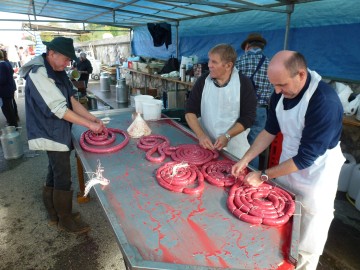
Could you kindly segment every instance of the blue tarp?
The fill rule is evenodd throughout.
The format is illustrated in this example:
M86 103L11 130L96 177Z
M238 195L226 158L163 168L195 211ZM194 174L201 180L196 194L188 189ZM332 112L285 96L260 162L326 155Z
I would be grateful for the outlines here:
M359 33L360 29L360 6L358 0L341 1L335 0L329 0L297 5L292 15L287 49L299 51L306 56L309 68L318 71L323 77L340 79L347 81L360 81L360 56L359 51L360 37ZM287 14L262 11L249 11L240 13L217 16L180 22L178 27L179 39L179 57L184 56L197 55L200 62L207 62L207 53L210 48L219 43L230 43L236 50L239 55L243 53L240 47L242 42L250 32L259 32L264 36L268 43L264 51L267 56L272 57L275 53L284 48L284 43ZM162 59L167 59L172 55L176 56L176 27L172 26L172 43L167 50L164 45L160 47L154 47L152 38L146 26L135 28L132 44L132 52L137 55Z

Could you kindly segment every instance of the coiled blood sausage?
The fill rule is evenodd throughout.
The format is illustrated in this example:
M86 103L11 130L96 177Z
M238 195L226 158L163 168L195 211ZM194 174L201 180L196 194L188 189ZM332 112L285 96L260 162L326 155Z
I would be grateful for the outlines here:
M227 207L236 217L245 222L253 224L262 224L270 226L280 226L288 222L290 218L295 212L295 203L290 194L281 188L272 186L267 184L263 184L256 188L242 185L242 182L239 181L231 187L227 201Z
M160 186L171 191L176 192L182 192L186 194L198 194L202 192L204 188L204 178L201 172L195 165L186 163L172 161L166 163L159 168L156 173L156 178Z
M127 145L129 141L129 137L126 132L119 129L111 128L106 128L103 133L99 134L95 134L90 129L82 133L80 139L80 145L83 150L94 153L110 153L118 151L123 148ZM125 138L122 142L118 144L113 146L108 146L111 144L117 139L115 133L121 134ZM97 147L99 146L106 146L108 147Z

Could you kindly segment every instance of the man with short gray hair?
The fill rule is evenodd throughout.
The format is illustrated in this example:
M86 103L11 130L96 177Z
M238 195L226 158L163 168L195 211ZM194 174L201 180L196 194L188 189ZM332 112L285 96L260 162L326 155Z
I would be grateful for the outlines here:
M85 85L85 95L89 79L90 74L94 71L93 70L91 63L87 58L87 56L85 52L81 52L80 55L79 59L74 63L74 68L78 70L80 74L80 77L78 81L84 81Z

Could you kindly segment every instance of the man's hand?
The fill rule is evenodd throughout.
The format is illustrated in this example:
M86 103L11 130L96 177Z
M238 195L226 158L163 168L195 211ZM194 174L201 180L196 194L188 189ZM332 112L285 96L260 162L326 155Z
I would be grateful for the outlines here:
M213 145L211 140L208 136L204 134L205 135L203 135L198 138L199 141L199 145L204 148L206 149L213 150L214 150L214 145Z
M102 121L98 119L99 120L95 122L91 122L89 126L89 128L92 132L97 133L102 133L102 132L105 128L105 126Z
M256 187L260 186L263 182L261 179L261 172L257 171L255 172L251 172L246 175L243 181L246 184L250 185L254 187Z
M220 151L221 150L225 147L226 147L229 141L226 137L225 135L220 135L215 142L214 147L216 149Z
M239 177L242 171L247 168L248 164L244 159L240 159L237 163L232 166L232 170L231 171L232 175L236 177Z

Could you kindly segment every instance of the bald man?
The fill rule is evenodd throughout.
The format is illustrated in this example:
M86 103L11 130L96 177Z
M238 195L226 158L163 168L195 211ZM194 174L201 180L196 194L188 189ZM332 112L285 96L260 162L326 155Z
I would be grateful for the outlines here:
M274 92L271 97L268 117L265 128L258 136L254 143L241 160L233 166L232 171L233 175L238 176L251 160L268 147L279 132L283 134L282 150L279 165L260 171L251 172L244 178L244 182L255 187L270 179L297 195L297 199L301 201L301 222L298 263L296 269L315 270L326 242L329 228L333 218L334 204L339 174L344 161L339 141L341 135L343 110L341 103L334 89L321 80L321 76L314 71L308 70L304 55L293 51L280 51L270 61L268 71L268 77L274 88Z

